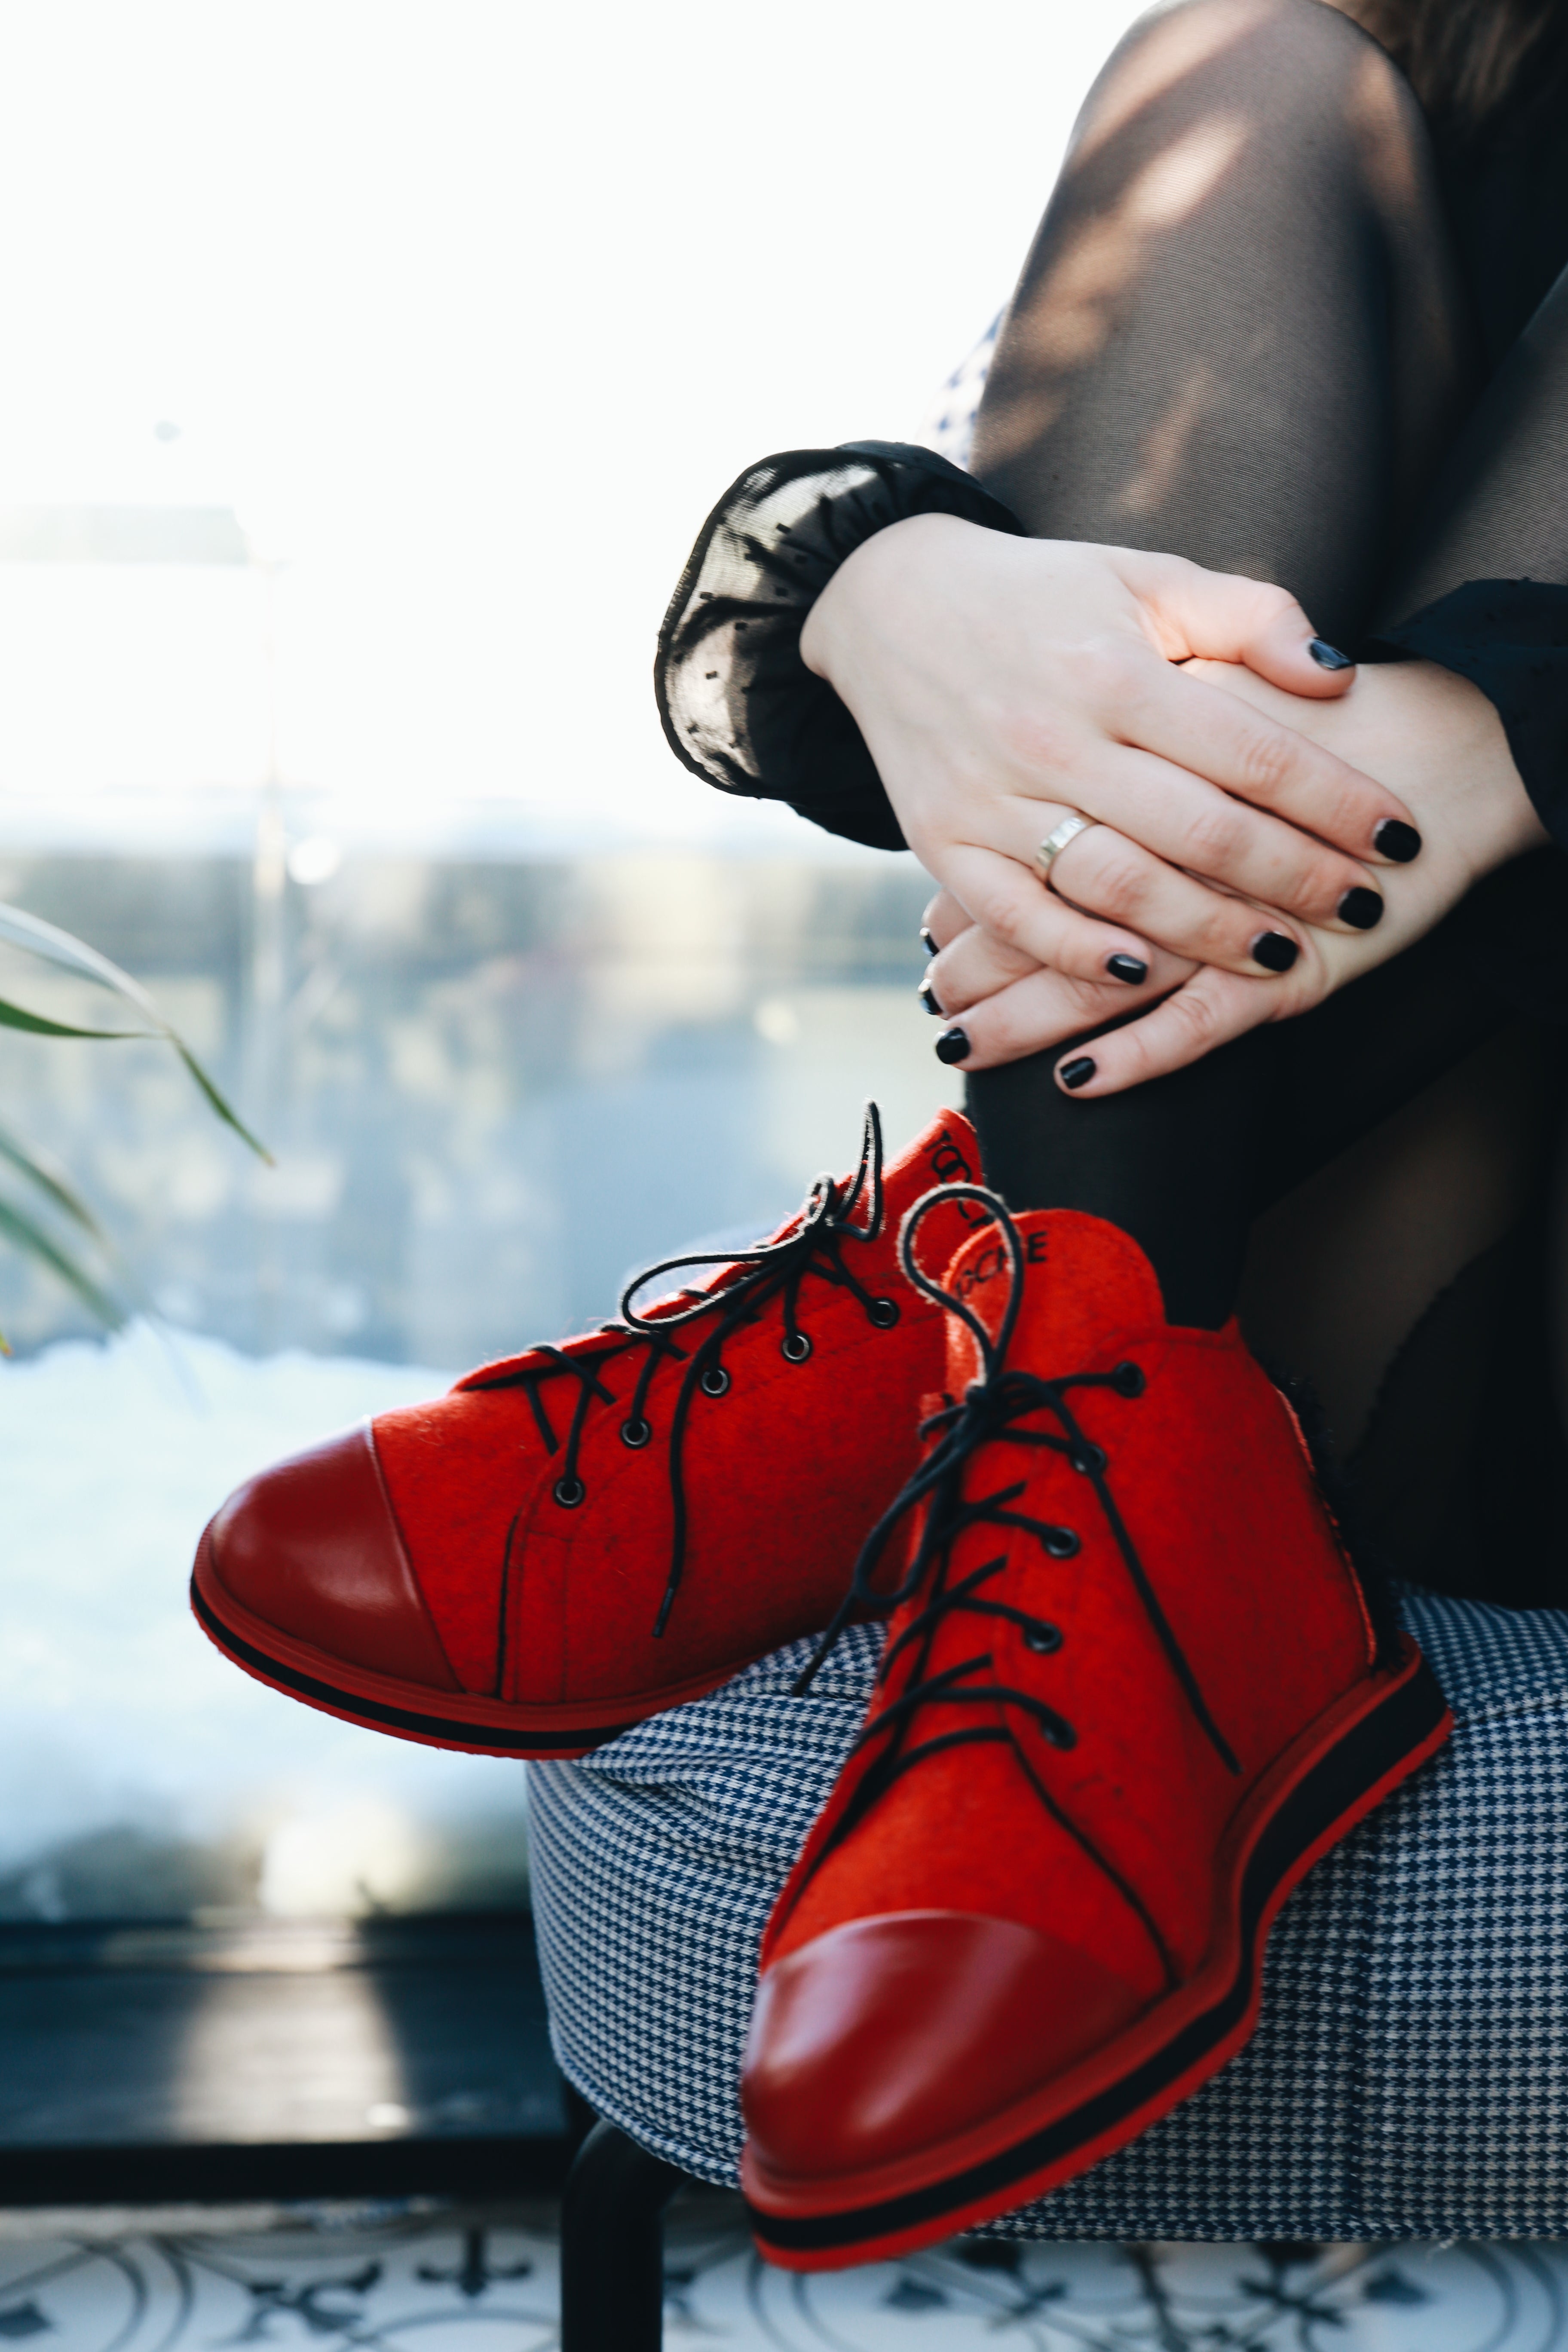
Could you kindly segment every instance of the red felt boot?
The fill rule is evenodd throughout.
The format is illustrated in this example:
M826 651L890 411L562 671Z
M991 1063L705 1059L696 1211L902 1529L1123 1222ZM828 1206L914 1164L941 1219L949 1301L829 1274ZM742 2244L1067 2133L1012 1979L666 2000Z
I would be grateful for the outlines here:
M1295 1418L1229 1325L1220 1333L1169 1327L1148 1261L1118 1228L1075 1212L1008 1216L991 1197L963 1188L998 1213L948 1267L950 1403L928 1425L935 1448L863 1554L855 1586L867 1598L880 1548L907 1507L922 1513L866 1726L770 1921L742 2090L749 2135L742 2173L760 2246L795 2269L833 2268L910 2250L1018 2206L1118 2148L1205 2081L1247 2040L1257 2018L1264 1941L1278 1908L1309 1867L1447 1737L1446 1702L1412 1642L1391 1627L1379 1634L1323 1505Z
M428 1744L517 1757L580 1755L639 1719L702 1693L784 1643L822 1629L845 1594L862 1538L915 1467L919 1396L941 1380L944 1341L941 1309L906 1283L897 1261L898 1222L924 1192L979 1168L972 1130L955 1113L936 1121L885 1174L874 1106L858 1174L817 1182L802 1211L770 1241L730 1262L687 1258L658 1266L716 1266L700 1285L635 1313L626 1294L621 1323L471 1372L443 1400L389 1413L263 1473L232 1496L201 1538L191 1591L197 1618L226 1655L270 1685L345 1719ZM954 1246L973 1205L945 1208Z

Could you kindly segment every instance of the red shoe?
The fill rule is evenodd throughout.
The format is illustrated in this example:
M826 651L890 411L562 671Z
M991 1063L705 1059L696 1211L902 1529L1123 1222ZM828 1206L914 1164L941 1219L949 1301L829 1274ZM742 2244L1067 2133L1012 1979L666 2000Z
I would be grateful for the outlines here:
M990 1196L962 1188L999 1213L948 1268L950 1402L927 1427L940 1442L867 1545L854 1584L864 1601L879 1550L903 1510L925 1506L865 1729L771 1917L742 2086L748 2132L742 2175L759 2246L775 2263L814 2271L902 2253L1017 2207L1122 2146L1215 2074L1249 2037L1258 2015L1264 1943L1276 1912L1309 1867L1445 1740L1451 1718L1416 1646L1395 1630L1380 1639L1321 1500L1295 1418L1229 1325L1220 1333L1169 1327L1153 1272L1133 1242L1101 1220L1065 1211L1010 1218ZM904 1262L920 1220L950 1196L937 1192L905 1223Z
M634 1314L626 1291L620 1323L473 1371L445 1399L391 1412L265 1472L232 1495L202 1537L192 1582L193 1607L215 1643L254 1676L326 1712L409 1739L481 1753L539 1757L581 1755L638 1720L705 1692L775 1647L824 1627L846 1592L862 1538L916 1466L918 1399L942 1376L942 1312L906 1283L897 1261L898 1222L922 1192L979 1166L972 1131L956 1113L940 1119L885 1173L874 1106L854 1179L818 1179L802 1210L770 1241L731 1261L675 1259L653 1269L717 1265L701 1284Z

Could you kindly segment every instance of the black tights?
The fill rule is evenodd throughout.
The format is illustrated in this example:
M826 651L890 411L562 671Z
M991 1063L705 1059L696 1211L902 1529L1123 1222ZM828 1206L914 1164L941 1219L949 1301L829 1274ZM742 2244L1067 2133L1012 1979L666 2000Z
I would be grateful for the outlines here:
M1289 586L1323 635L1342 645L1407 615L1469 578L1568 579L1568 277L1560 278L1498 371L1483 383L1472 298L1454 257L1430 133L1408 86L1378 47L1321 0L1191 0L1133 32L1097 83L1007 317L980 412L973 470L1037 535L1157 549ZM970 1098L989 1178L1015 1206L1076 1206L1112 1218L1146 1245L1175 1319L1218 1325L1237 1301L1259 1351L1313 1378L1384 1541L1413 1573L1480 1590L1462 1564L1489 1430L1528 1428L1519 1538L1537 1557L1501 1597L1562 1598L1531 1584L1568 1478L1549 1397L1552 1336L1542 1308L1551 1149L1563 1065L1555 1033L1527 1016L1529 944L1562 920L1560 853L1548 850L1497 874L1419 945L1298 1022L1257 1031L1188 1069L1120 1097L1075 1101L1051 1077L1060 1050L971 1077Z

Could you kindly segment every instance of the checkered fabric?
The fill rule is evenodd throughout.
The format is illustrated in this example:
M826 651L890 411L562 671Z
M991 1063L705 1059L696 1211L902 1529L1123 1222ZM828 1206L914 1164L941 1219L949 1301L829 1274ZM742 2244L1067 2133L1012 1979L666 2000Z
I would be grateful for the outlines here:
M1458 1727L1447 1748L1320 1865L1282 1911L1268 1952L1262 2023L1248 2048L1191 2101L1090 2174L993 2227L998 2235L1079 2239L1349 2240L1568 2236L1568 1617L1406 1594L1404 1612L1453 1703ZM531 1766L534 1903L555 2045L563 2070L595 2106L644 2145L706 2181L733 2185L742 2135L736 2089L759 1938L770 1906L858 1729L881 1637L855 1629L804 1700L787 1696L806 1646L778 1652L710 1696L644 1724L583 1761Z
M964 469L970 466L977 413L994 356L1005 314L999 314L945 383L917 436L920 442Z

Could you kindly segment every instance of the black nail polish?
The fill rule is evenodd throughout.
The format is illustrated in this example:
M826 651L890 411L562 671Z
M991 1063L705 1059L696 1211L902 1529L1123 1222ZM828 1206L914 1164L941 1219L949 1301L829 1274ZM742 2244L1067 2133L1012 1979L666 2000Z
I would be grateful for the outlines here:
M1376 891L1363 886L1354 886L1345 893L1339 903L1337 912L1340 919L1363 931L1369 930L1378 924L1384 911L1384 901Z
M1275 931L1267 931L1253 940L1249 951L1254 961L1271 972L1281 974L1289 971L1298 959L1300 951L1299 944L1288 936Z
M919 940L928 957L934 957L939 951L939 944L929 928L922 927L919 933Z
M962 1027L954 1026L945 1031L936 1042L935 1049L937 1056L943 1064L951 1065L965 1060L971 1050L970 1042Z
M1422 837L1415 827L1403 821L1390 818L1381 822L1374 831L1373 845L1380 854L1393 862L1405 864L1415 859L1422 846Z
M1329 672L1339 672L1356 667L1351 657L1321 638L1315 636L1309 643L1307 650L1316 664Z
M1107 959L1107 970L1113 978L1131 985L1142 984L1148 977L1148 966L1141 960L1124 953L1116 953Z
M1077 1057L1060 1066L1058 1075L1063 1086L1071 1090L1078 1090L1095 1075L1097 1065L1092 1057L1084 1055Z
M935 1017L946 1018L942 1007L936 999L930 980L922 983L917 992L919 1000L927 1013Z

